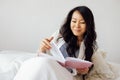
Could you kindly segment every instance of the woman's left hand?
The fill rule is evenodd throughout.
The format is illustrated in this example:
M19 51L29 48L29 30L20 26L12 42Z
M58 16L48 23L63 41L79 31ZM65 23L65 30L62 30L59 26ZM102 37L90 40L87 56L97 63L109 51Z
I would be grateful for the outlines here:
M89 70L89 68L84 68L80 69L76 69L78 74L87 74Z

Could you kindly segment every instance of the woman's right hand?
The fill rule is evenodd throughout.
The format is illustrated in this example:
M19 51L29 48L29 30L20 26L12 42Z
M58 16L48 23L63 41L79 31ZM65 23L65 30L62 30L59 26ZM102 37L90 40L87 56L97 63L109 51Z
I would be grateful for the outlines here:
M80 74L87 74L89 70L89 68L84 68L82 69L77 69L77 73Z
M39 52L44 53L46 53L47 50L50 50L51 46L50 42L53 40L53 37L48 38L44 39L43 39L40 45Z

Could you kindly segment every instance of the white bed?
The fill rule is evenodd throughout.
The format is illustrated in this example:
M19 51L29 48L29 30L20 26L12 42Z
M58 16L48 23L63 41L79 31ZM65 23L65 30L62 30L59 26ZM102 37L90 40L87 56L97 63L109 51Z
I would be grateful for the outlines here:
M15 51L5 50L1 50L0 53L0 80L13 80L13 76L14 77L22 62L25 60L33 57L36 56L36 53L32 53L20 51Z
M34 53L19 51L5 50L1 50L0 53L0 80L13 80L14 77L16 73L20 67L20 66L22 63L24 61L28 59L36 56L37 54L38 53ZM119 70L120 71L119 67L120 69L120 64L113 63L109 62L109 63L114 65L117 72L119 72L119 74L119 75L117 75L120 77L120 76L119 76L120 74ZM117 80L120 80L120 78L118 78Z

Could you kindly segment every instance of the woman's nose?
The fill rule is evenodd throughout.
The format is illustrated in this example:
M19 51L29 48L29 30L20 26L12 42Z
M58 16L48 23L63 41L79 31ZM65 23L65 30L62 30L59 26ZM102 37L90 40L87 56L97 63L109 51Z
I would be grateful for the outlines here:
M76 23L76 27L80 27L79 23Z

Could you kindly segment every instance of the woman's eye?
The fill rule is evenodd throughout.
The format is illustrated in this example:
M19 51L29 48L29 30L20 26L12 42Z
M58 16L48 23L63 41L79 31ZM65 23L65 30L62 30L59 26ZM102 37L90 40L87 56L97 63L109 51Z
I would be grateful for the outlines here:
M80 22L81 24L85 24L85 22Z
M71 21L74 23L76 23L76 21Z

